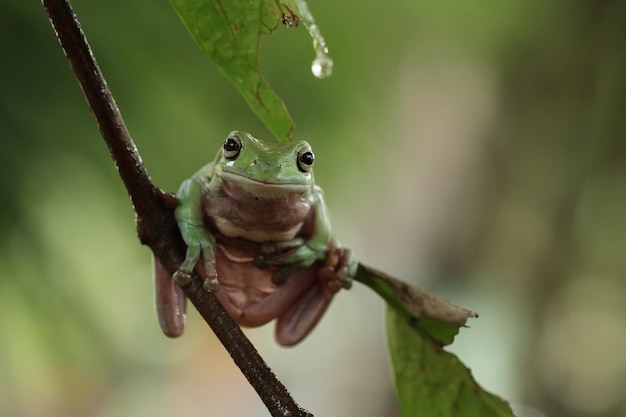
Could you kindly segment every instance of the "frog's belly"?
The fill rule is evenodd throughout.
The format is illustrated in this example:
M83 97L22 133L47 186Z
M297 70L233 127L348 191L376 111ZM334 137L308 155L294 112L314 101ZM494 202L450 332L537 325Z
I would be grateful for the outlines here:
M223 218L215 218L214 220L216 228L218 229L220 233L227 237L236 238L242 238L256 242L281 241L293 239L301 228L303 223L297 223L290 227L274 228L261 228L257 227L253 228L247 228L241 227Z
M254 265L254 255L242 250L233 248L227 248L222 245L217 245L216 262L217 271L221 288L228 294L229 300L234 306L240 309L244 309L273 293L278 288L272 281L272 275L278 268L266 268L262 269Z
M216 295L231 317L240 325L250 327L260 326L278 317L303 295L310 287L316 283L316 273L310 268L297 270L287 278L287 282L279 286L272 282L272 277L278 267L258 268L254 263L254 254L237 248L227 247L223 245L217 245L216 256L216 266L220 287L216 293Z

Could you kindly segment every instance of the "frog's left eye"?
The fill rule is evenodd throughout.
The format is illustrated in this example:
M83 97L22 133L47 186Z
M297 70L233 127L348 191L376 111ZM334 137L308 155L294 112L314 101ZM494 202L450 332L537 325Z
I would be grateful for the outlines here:
M231 136L226 139L223 144L223 156L227 159L236 159L239 154L242 147L241 140L236 136Z
M299 170L303 172L308 172L312 169L315 159L313 152L308 148L303 148L298 152L297 157L297 162Z

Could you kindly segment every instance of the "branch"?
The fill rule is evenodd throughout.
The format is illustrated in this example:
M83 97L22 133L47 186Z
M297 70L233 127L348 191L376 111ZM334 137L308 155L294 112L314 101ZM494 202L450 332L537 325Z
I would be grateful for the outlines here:
M133 204L137 218L137 231L141 243L149 246L155 255L169 272L173 273L183 261L184 247L172 211L166 205L161 197L162 192L153 185L127 129L118 108L104 79L68 0L42 0L58 38L90 107ZM298 405L262 359L254 347L223 308L213 293L203 290L201 278L194 272L191 284L183 289L186 295L212 329L274 417L299 416L313 416Z

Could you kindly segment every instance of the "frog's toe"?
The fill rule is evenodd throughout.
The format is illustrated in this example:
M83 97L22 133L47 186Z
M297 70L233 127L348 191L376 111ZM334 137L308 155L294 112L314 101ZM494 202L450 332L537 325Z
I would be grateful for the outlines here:
M336 242L331 241L328 248L326 260L324 266L319 271L320 277L325 281L328 288L331 292L336 292L343 288L350 289L352 285L352 281L358 265L354 258L352 250L339 247Z
M337 274L335 280L329 282L329 287L337 289L334 291L338 291L341 289L351 289L353 280L351 276L347 274L347 270L341 269Z
M203 288L208 292L214 292L218 290L220 286L219 282L216 276L212 278L206 278L203 283Z
M350 289L352 285L352 277L347 274L347 270L342 268L337 270L327 267L323 267L319 269L319 274L321 278L326 284L326 286L330 292L335 293L342 289Z
M180 268L172 275L173 279L179 286L183 287L188 286L191 282L191 271L181 268Z

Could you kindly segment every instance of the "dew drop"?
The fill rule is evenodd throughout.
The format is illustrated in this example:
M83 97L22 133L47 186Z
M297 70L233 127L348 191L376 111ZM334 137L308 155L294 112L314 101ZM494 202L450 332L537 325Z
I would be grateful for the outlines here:
M313 46L316 56L312 63L311 68L313 75L318 78L326 78L332 74L333 65L333 61L330 57L323 37L305 1L301 0L296 0L296 5L300 16L300 20L306 28L313 40Z
M320 79L328 77L332 74L333 64L333 60L327 55L329 54L318 53L312 63L311 69L314 76Z

